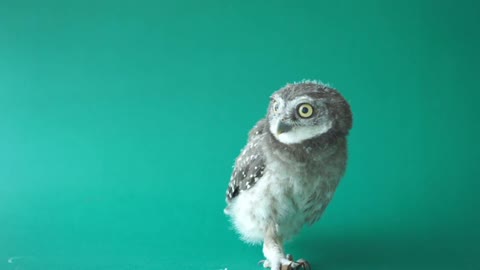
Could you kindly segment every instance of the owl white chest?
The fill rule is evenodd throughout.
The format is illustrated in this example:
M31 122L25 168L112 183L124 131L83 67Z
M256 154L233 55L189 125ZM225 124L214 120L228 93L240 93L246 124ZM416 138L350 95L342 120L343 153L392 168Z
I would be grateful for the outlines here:
M335 182L336 175L331 175L319 173L307 173L306 164L286 162L277 159L268 163L265 173L259 182L252 188L243 192L231 205L231 214L235 227L247 242L259 242L263 240L264 234L268 226L275 224L278 232L285 240L296 234L302 228L304 224L317 219L321 214L330 200L333 193L330 183Z

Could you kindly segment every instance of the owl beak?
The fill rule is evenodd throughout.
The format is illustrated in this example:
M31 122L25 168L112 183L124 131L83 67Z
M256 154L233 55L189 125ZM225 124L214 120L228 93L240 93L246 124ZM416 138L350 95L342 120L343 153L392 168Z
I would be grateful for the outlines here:
M292 126L280 121L277 127L277 135L279 135L286 132L290 131L292 128Z

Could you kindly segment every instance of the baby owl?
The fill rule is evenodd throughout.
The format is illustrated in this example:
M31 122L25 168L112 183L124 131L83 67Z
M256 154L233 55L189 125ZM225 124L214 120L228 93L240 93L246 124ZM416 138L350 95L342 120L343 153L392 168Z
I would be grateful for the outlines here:
M266 117L260 120L250 132L248 142L236 161L227 191L227 206L224 211L230 217L235 228L247 243L263 243L263 251L265 258L262 265L273 270L303 268L311 268L305 260L294 261L292 255L285 255L283 243L299 232L304 224L312 224L318 220L331 200L338 184L346 169L347 153L347 136L352 126L352 114L349 105L339 92L325 85L312 81L304 81L300 83L289 84L272 94L270 103Z

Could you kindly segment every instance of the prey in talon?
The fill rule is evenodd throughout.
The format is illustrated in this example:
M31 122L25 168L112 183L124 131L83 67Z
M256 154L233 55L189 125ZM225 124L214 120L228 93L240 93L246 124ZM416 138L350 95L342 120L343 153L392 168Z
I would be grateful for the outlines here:
M249 243L263 244L263 253L266 259L261 261L262 266L273 270L298 269L310 270L310 264L303 259L295 261L292 256L285 254L284 243L300 232L303 226L317 222L332 199L338 184L346 169L347 159L347 136L352 126L352 114L349 104L337 90L315 81L303 81L299 83L288 84L272 94L266 116L258 121L249 134L248 142L236 160L226 194L227 207L225 211L243 240Z

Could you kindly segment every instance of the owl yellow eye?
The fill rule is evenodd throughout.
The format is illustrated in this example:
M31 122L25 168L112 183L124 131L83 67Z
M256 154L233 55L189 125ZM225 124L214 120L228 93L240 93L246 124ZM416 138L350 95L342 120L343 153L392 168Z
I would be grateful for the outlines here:
M312 105L311 105L307 103L303 103L298 106L297 110L300 117L305 118L311 117L313 114L313 109Z

